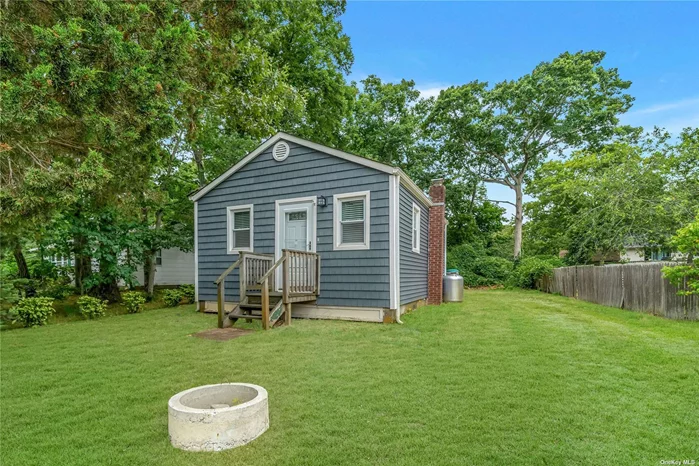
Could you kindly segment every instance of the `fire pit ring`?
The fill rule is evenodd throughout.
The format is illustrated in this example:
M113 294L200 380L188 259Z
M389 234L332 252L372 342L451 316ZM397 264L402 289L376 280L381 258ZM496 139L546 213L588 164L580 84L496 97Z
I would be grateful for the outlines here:
M268 393L262 386L243 383L224 383L191 388L175 395L168 401L168 430L171 443L174 447L189 451L219 451L237 447L248 443L258 437L269 428Z

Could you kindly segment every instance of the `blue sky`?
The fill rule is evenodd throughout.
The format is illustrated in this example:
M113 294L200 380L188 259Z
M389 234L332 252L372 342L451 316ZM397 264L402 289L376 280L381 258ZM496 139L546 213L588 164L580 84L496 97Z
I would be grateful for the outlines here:
M633 82L630 92L636 99L633 108L623 119L625 123L652 128L655 124L676 133L685 126L699 127L699 3L570 3L366 2L349 1L342 22L346 32L350 36L355 58L351 79L356 81L374 73L385 80L413 79L424 95L435 95L443 88L476 80L494 83L526 74L542 61L549 61L564 51L603 50L607 52L604 66L618 68L622 78ZM513 200L512 191L500 186L488 186L491 198Z

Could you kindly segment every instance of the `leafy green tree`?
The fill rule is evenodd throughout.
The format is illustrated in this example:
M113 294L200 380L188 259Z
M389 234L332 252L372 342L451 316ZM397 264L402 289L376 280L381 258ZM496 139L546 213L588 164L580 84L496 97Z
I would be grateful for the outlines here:
M76 281L81 287L91 268L91 258L87 256L89 231L84 230L100 218L107 222L120 223L124 194L142 189L161 154L160 141L175 131L171 96L177 94L185 84L177 72L185 65L186 51L195 41L191 23L178 2L163 0L145 3L133 3L93 0L68 2L12 2L1 8L0 69L3 110L0 115L0 139L3 148L0 163L6 173L14 177L9 195L17 205L32 200L22 194L28 169L39 170L57 186L71 187L72 173L76 173L94 153L101 154L99 164L108 173L116 174L87 203L84 196L76 195L74 205L47 202L63 220L70 211L72 230L75 234L70 243L76 258ZM32 225L30 219L19 218L14 230L26 237ZM121 228L99 225L102 235L123 233ZM104 261L104 275L115 278ZM35 199L44 199L43 193L36 193ZM64 174L68 178L56 180L58 174ZM97 251L104 260L109 255ZM54 169L60 163L66 170Z
M344 140L343 145L348 151L371 158L387 164L413 170L423 168L419 166L422 161L417 155L420 149L421 127L421 115L417 106L420 96L413 81L402 80L398 83L384 83L376 76L372 75L361 81L361 89L357 89L356 97L352 104L350 113L344 124L342 132Z
M687 255L686 265L681 265L662 268L665 277L679 289L678 294L683 295L699 294L699 212L694 222L678 230L671 243L679 251Z
M659 135L636 144L625 141L614 142L599 150L575 152L567 161L550 161L539 167L528 186L528 192L537 199L527 204L527 214L530 220L527 224L527 238L540 244L537 253L553 253L562 249L568 250L568 260L574 263L587 263L597 252L603 257L612 252L622 252L629 241L640 242L648 246L661 247L666 246L673 232L693 218L697 208L696 195L691 193L679 169L686 159L680 145L672 145L667 140L667 135Z
M349 73L354 60L349 37L344 33L340 17L345 12L346 0L283 0L275 2L259 1L256 19L260 32L255 38L273 60L285 70L288 83L304 97L303 113L288 116L279 128L318 142L337 147L341 144L340 132L354 97L354 88L346 83L345 78Z
M503 217L504 209L493 203L486 200L486 194L483 185L474 180L468 185L447 179L445 181L447 192L446 213L448 222L447 231L447 242L448 246L477 242L488 248L493 247L495 236L503 229Z
M633 99L623 92L630 87L630 82L621 80L615 68L607 69L600 65L606 53L592 52L565 53L550 62L541 63L530 73L514 81L503 81L490 88L487 83L477 81L442 91L426 124L432 138L441 150L442 162L453 174L468 177L474 174L487 183L501 184L515 191L514 257L520 256L522 247L523 203L524 186L529 176L548 156L556 154L562 156L572 148L593 147L611 138L618 123L618 115L628 110Z
M488 246L492 235L502 228L502 215L503 209L485 200L485 191L480 181L474 177L467 180L454 180L449 173L442 174L434 148L427 139L423 127L433 101L421 99L413 81L402 80L398 83L383 82L373 74L362 81L342 130L343 148L351 152L402 168L420 186L426 190L433 178L444 177L447 190L446 208L448 220L448 244L455 245L476 241Z
M282 6L271 2L223 2L204 0L192 2L180 2L180 7L188 19L192 37L191 45L181 51L181 67L176 71L183 84L171 97L170 102L178 129L166 142L171 152L180 159L192 157L196 165L199 185L202 186L221 172L213 172L207 165L211 160L237 161L250 142L271 135L284 121L300 119L303 111L303 97L300 91L288 82L287 71L268 51L268 23L272 20L264 14L265 9L280 10Z

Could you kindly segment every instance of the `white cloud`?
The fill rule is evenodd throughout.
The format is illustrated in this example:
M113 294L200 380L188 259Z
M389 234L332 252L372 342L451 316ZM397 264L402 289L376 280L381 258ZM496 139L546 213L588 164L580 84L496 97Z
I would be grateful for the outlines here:
M695 110L699 110L699 97L697 98L692 98L661 104L659 104L636 110L632 110L627 114L631 116L636 115L650 114L663 112L690 107Z
M441 91L447 89L450 85L443 84L439 84L431 83L433 84L421 85L417 85L416 88L420 93L422 98L438 97Z
M695 127L699 126L699 97L693 97L680 100L657 104L633 110L622 116L623 123L635 126L641 126L646 130L650 130L656 126L664 128L671 133L678 134L684 127Z

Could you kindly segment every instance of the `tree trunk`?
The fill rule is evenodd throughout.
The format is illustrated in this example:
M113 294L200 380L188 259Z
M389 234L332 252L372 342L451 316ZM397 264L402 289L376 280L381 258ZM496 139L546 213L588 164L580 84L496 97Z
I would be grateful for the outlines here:
M103 281L91 292L96 294L101 298L113 303L121 302L121 295L118 284L116 279L111 278L106 281ZM106 270L109 266L107 262L100 261L100 274L104 280L107 275Z
M153 297L153 291L155 275L155 255L153 251L147 251L146 254L143 265L144 275L144 288L146 292L146 300L151 301Z
M85 254L85 249L87 242L85 237L81 235L75 235L73 239L74 272L75 285L81 295L85 293L85 281L92 272L92 260L90 256Z
M152 300L154 292L154 285L156 273L156 263L155 259L156 253L159 248L153 247L147 252L143 265L144 273L144 285L148 301ZM158 210L156 216L154 230L157 235L162 225L162 220L163 210Z
M521 182L517 182L514 188L516 196L515 207L514 239L514 256L515 260L521 256L522 242L523 213L523 195Z
M22 247L19 241L16 241L13 248L13 253L18 269L18 278L27 279L31 279L30 274L26 260L23 254Z
M200 188L206 185L206 179L204 170L203 155L202 151L199 148L193 151L195 163L197 168L198 183Z

